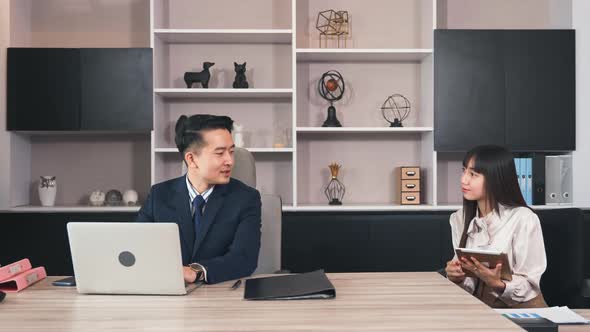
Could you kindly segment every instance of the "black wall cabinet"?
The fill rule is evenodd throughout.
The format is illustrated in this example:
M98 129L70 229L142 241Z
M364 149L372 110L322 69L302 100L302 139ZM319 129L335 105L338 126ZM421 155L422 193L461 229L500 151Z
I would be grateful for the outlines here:
M79 49L32 49L8 48L7 86L7 130L78 130L80 123L79 104L80 88L79 70L80 64Z
M80 130L99 131L149 131L153 129L152 115L153 111L152 50L148 48L118 48L66 49L8 48L8 110L7 129L26 131L76 131Z
M434 46L435 151L465 151L479 144L503 144L514 151L575 151L575 30L436 30Z

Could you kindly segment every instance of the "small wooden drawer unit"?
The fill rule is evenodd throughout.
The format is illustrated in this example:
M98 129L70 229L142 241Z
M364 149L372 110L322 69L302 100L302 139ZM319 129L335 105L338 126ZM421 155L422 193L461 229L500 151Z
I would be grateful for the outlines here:
M419 167L400 167L401 199L401 205L415 205L420 204L421 184L421 172Z

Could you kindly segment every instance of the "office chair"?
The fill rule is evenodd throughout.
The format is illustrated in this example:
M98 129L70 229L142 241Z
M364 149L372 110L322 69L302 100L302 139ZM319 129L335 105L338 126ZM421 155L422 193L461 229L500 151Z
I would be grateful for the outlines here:
M571 208L565 209L535 210L540 220L543 233L547 259L547 269L541 278L541 289L548 305L553 306L560 306L581 307L583 300L583 260L582 227L583 217L581 209Z
M262 223L261 236L261 244L257 268L253 274L270 274L280 272L281 266L281 247L282 213L282 202L279 195L261 194L262 212L261 219ZM241 148L234 149L234 168L232 172L233 177L252 187L256 188L256 169L255 160L252 154L248 150Z

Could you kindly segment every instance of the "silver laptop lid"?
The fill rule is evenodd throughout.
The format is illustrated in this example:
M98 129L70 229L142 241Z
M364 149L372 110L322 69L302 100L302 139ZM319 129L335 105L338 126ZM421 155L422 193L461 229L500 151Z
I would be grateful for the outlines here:
M174 223L142 223L70 222L67 226L68 233L77 288L79 293L101 294L125 294L180 295L186 294L183 272L178 226Z

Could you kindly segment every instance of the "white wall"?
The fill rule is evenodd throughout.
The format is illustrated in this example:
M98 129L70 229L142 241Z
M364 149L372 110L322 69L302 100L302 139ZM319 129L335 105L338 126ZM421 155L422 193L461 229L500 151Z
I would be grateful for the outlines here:
M9 181L10 167L10 136L4 129L6 125L6 74L6 50L9 44L10 36L10 0L0 0L0 208L6 208L9 200L9 191L10 185Z
M590 13L590 1L586 0L572 0L573 27L576 31L576 145L577 149L573 154L573 177L574 181L573 190L574 205L582 207L590 207L590 131L588 128L590 125L590 21L587 14Z
M571 0L439 0L438 10L446 13L436 13L439 18L438 27L456 29L560 29L571 28Z
M16 20L12 21L13 35L19 37L11 39L11 46L37 47L149 47L149 0L115 0L103 1L57 0L12 0L12 16Z

